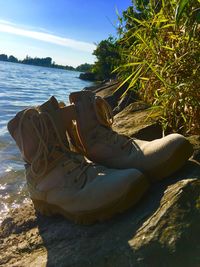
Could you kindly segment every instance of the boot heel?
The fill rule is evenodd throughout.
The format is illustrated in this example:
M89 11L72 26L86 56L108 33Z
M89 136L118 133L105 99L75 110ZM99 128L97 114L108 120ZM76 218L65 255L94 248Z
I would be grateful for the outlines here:
M42 214L43 215L50 216L55 214L53 205L51 205L43 201L39 200L32 200L32 201L34 205L35 210Z

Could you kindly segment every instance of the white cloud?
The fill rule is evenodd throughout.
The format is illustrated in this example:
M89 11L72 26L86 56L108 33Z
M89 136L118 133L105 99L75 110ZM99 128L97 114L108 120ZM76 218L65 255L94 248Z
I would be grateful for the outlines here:
M68 47L73 49L82 51L92 53L93 51L96 47L94 44L89 43L75 40L68 38L61 37L56 35L44 32L32 30L25 29L14 24L6 21L0 20L0 32L3 32L17 35L35 39L46 42L56 44L61 46Z

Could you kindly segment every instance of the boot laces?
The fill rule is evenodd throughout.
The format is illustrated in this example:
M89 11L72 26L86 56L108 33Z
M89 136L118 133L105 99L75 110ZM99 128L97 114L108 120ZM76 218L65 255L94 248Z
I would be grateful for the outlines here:
M110 143L116 144L120 144L121 149L129 148L128 149L129 153L131 153L132 149L132 145L134 145L137 150L139 149L133 138L130 138L124 135L121 135L116 132L112 130L112 125L114 121L114 118L112 110L110 106L107 101L106 101L102 98L98 96L95 99L94 104L93 102L95 112L97 119L101 125L101 126L105 126L105 127L110 129L109 131L105 131L105 128L103 127L100 135L102 140L105 140ZM95 132L98 133L100 129L98 124L95 129ZM129 145L131 142L131 146Z
M76 182L79 182L82 177L82 176L91 165L88 163L83 159L81 160L76 157L77 158L69 159L69 160L64 162L63 166L71 169L66 173L69 174L76 170L76 169L80 169L81 170L77 177L73 180ZM82 184L81 188L83 188L87 181L87 177L86 175L83 181L82 180ZM72 164L75 166L71 167L71 165ZM75 163L77 164L74 164Z
M80 178L90 165L90 164L86 162L84 158L83 159L74 153L68 150L66 146L63 142L61 138L55 123L50 115L46 112L41 112L36 108L31 108L25 110L22 115L19 122L19 132L21 148L23 158L25 159L23 136L23 124L27 118L28 115L31 114L29 117L29 121L34 129L36 134L39 141L38 147L36 152L30 165L30 169L33 176L37 177L41 177L47 172L48 168L48 164L50 156L54 154L54 153L58 147L57 144L59 144L61 151L65 153L69 159L64 162L64 166L71 163L75 163L73 168L69 171L71 172L80 167L81 171L76 179L80 179ZM53 127L55 135L55 140L50 150L49 146L49 125L47 125L48 119ZM42 159L42 168L38 169L38 165L39 167Z
M95 99L94 103L93 103L96 116L101 125L103 125L110 128L112 125L114 121L112 109L111 108L107 101L106 101L102 98L98 96Z

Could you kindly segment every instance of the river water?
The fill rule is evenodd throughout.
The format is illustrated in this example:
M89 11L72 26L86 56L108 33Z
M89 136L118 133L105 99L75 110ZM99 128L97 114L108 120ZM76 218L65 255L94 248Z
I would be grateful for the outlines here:
M19 151L7 130L7 122L19 111L30 106L39 105L46 101L49 97L53 95L58 99L68 103L68 96L70 92L82 90L84 87L92 85L92 83L78 79L80 73L72 71L34 66L4 62L0 62L0 223L9 210L29 201L28 192L26 186L26 182L24 174L24 166Z

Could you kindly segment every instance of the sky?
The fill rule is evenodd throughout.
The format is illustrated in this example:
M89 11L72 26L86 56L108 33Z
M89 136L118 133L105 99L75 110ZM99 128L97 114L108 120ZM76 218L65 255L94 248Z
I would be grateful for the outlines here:
M77 66L84 63L94 63L95 59L92 53L96 46L101 40L106 39L111 35L116 35L116 27L118 23L116 9L121 14L127 7L131 5L131 0L0 0L0 54L14 55L19 59L23 59L28 55L32 57L46 57L50 56L57 64L66 65Z

